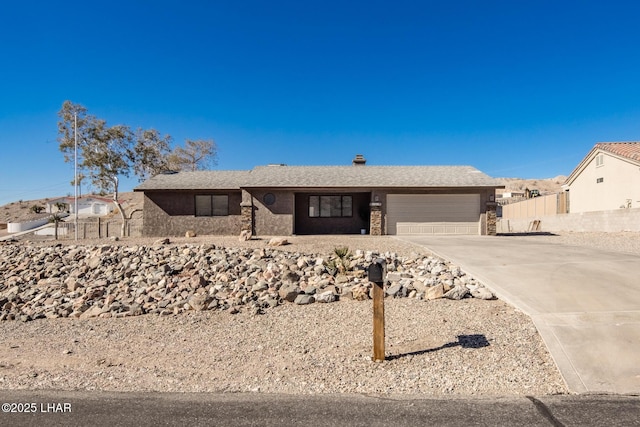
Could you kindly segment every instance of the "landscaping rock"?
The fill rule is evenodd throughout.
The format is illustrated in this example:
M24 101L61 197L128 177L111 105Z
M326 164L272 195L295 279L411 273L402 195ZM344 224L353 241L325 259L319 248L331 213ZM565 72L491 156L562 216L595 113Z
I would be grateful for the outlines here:
M80 246L68 245L40 246L5 244L0 246L0 320L30 320L44 318L67 317L91 318L118 317L155 313L162 315L177 314L189 310L228 310L233 313L242 310L259 313L285 302L308 304L311 300L328 304L340 299L369 300L372 287L365 277L369 259L383 257L393 270L387 277L396 280L385 287L386 294L398 298L407 297L431 300L443 297L460 299L469 295L481 299L494 298L493 294L480 283L457 268L438 258L426 256L400 258L396 254L356 251L348 263L350 268L333 276L323 266L335 256L329 255L287 252L276 248L218 248L213 245L172 245L164 238L149 246L103 245L97 246Z
M274 247L288 245L289 243L287 239L283 237L274 237L269 240L268 245Z
M444 296L444 288L442 284L438 284L430 287L427 287L424 292L424 299L427 300L433 300L441 298Z
M191 296L189 300L189 305L196 311L202 311L208 308L208 306L212 300L212 298L205 294L196 294Z
M443 297L446 298L454 300L460 300L462 299L469 294L469 289L463 286L457 286L459 287L455 287L444 294Z
M399 295L402 289L402 285L397 283L392 283L392 285L391 286L387 288L386 293L387 296L395 297Z
M494 295L491 291L484 287L478 287L473 290L469 291L473 298L475 298L485 300L490 300L495 299Z
M304 305L311 304L315 302L315 297L310 295L302 294L300 295L299 295L295 298L294 303L298 305Z
M323 303L330 303L336 301L337 297L332 290L328 290L315 296L316 300L316 302Z
M297 296L302 293L301 289L295 285L290 284L288 285L284 285L279 289L278 293L281 298L289 302L294 302Z

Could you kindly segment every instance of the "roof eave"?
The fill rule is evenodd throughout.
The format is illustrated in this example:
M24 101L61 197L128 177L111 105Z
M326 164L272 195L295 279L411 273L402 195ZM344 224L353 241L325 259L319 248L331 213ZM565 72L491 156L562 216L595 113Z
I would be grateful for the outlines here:
M504 184L490 185L474 185L471 184L467 185L428 185L418 186L396 185L379 185L375 186L369 185L352 185L342 186L328 185L296 186L258 185L246 186L242 186L241 189L249 191L254 190L264 190L268 189L287 190L319 190L342 189L361 189L365 190L380 189L413 189L417 190L426 189L447 189L456 188L463 189L467 188L482 189L502 189L506 188Z
M597 154L603 153L618 159L624 161L640 166L640 161L634 159L626 156L620 155L599 147L599 143L597 143L589 152L572 172L562 185L569 187L582 172L586 167L593 159Z
M600 151L600 147L599 149L596 143L588 153L576 167L571 173L565 181L563 185L570 186L584 169L591 160L592 156L595 156L596 152Z

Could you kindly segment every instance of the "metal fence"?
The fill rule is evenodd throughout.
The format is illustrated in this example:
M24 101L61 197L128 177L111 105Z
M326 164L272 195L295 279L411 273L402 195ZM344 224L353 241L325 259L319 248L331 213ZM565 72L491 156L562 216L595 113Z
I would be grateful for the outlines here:
M97 239L115 237L122 237L122 221L82 221L78 223L78 239ZM142 237L142 219L132 219L126 221L124 236L128 237ZM75 223L62 222L58 224L58 239L75 239ZM55 234L55 225L51 224L50 228L46 229L46 233L39 232L36 234L51 236Z

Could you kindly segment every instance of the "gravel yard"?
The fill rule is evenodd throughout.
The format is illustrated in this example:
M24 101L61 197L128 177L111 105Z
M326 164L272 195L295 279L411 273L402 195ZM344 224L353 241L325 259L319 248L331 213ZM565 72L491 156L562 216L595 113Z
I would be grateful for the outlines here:
M386 341L388 360L383 363L371 362L372 302L344 301L306 306L282 305L259 316L246 312L195 312L166 316L148 315L115 319L40 319L26 323L15 321L0 322L0 389L66 389L119 391L216 392L347 393L448 395L539 395L568 392L530 318L503 302L468 299L454 301L442 299L430 301L402 298L386 300ZM304 253L329 253L337 246L402 254L425 253L426 249L389 237L357 236L294 236L283 250ZM268 239L239 242L236 237L172 238L172 244L212 244L228 247L264 247ZM532 238L572 244L602 243L602 236L575 234L565 236L536 236ZM638 234L622 233L611 237L611 250L639 250ZM154 239L125 239L101 243L123 245L152 244ZM46 245L52 242L32 242L38 245Z
M515 238L531 240L543 241L551 243L563 244L575 246L579 246L592 247L609 251L631 253L640 255L640 233L636 232L614 232L609 233L599 232L565 232L557 234L549 235L510 236L508 238Z
M500 301L465 300L461 301L438 300L429 302L405 299L393 299L386 302L386 347L391 360L381 363L371 362L371 302L347 301L309 306L284 305L261 315L203 312L164 317L150 315L119 319L45 319L26 323L5 321L0 326L4 342L0 351L0 387L4 389L72 389L122 391L327 393L417 394L432 395L540 395L566 392L563 382L529 318Z

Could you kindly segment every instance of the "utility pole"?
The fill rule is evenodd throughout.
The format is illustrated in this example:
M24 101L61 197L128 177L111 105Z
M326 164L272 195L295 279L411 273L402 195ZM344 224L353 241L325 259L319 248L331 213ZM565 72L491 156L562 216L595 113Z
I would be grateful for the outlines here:
M78 183L77 160L77 112L74 112L74 194L74 208L75 218L74 222L75 236L75 240L78 241Z

